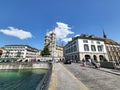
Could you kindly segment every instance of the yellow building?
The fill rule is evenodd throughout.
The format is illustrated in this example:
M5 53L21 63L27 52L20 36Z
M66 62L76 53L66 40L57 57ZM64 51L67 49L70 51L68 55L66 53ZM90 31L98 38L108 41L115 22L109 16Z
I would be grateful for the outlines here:
M0 59L2 54L3 53L3 49L1 47L0 50Z
M104 39L105 43L107 52L108 54L109 61L114 61L118 62L120 59L120 44L119 44L111 39L105 38Z

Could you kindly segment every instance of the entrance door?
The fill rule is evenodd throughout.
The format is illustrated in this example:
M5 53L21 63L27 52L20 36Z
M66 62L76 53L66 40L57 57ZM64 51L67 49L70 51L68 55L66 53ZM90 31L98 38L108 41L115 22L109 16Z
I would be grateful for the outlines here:
M93 55L94 61L97 62L97 59L96 55Z
M90 55L85 55L85 59L87 62L89 58L90 60Z
M100 55L99 58L101 62L105 60L104 59L103 55Z

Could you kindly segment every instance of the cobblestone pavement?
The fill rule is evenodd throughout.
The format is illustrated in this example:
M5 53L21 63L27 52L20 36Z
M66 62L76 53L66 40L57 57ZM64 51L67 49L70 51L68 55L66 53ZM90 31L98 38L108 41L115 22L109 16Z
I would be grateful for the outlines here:
M58 63L55 64L56 78L56 90L89 90L84 84L74 77L74 75L67 70L62 64Z
M77 79L81 81L91 90L120 90L120 76L110 73L106 72L96 69L89 67L82 67L80 64L74 63L70 64L61 64L68 69Z

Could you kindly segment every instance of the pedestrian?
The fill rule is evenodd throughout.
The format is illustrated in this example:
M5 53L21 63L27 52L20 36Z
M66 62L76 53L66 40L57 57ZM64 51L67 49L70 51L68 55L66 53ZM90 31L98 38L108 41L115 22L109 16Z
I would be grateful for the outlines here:
M85 67L86 67L86 62L84 58L82 60L82 66Z
M91 59L88 59L90 67L91 65L92 67L92 63Z
M97 63L96 64L95 60L91 59L93 67L94 65L96 69L97 68L99 67Z

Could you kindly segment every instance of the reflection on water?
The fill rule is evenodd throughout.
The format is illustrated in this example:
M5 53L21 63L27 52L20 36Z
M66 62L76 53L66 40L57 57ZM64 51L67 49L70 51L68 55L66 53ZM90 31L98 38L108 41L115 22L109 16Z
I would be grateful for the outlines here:
M31 70L0 70L0 90L35 90L35 89L40 81L43 77L47 70L43 69L33 69Z

